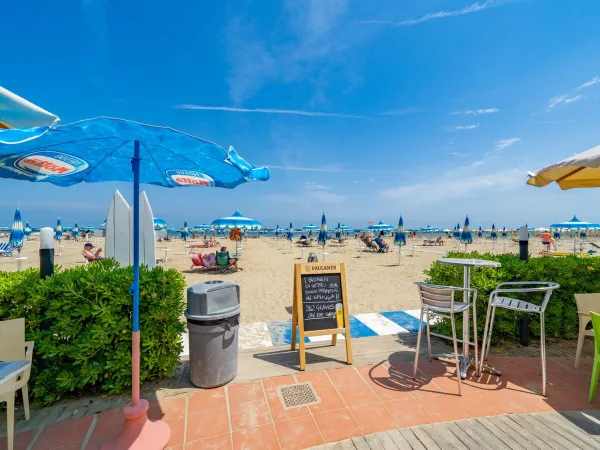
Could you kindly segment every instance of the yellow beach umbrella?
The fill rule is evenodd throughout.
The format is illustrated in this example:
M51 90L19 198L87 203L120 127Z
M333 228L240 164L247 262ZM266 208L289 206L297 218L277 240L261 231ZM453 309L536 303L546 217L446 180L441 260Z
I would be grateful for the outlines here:
M543 187L553 182L557 183L561 189L566 190L576 188L589 188L600 187L600 145L542 169L535 174L530 174L527 184L537 187Z

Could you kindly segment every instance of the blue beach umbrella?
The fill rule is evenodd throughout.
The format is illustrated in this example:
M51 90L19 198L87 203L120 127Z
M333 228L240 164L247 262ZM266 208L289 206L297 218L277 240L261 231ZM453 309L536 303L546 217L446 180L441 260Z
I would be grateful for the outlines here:
M433 227L429 225L425 226L427 227L423 227L418 230L418 231L425 232L425 233L429 232L434 233L439 232L442 230L438 227Z
M319 229L319 227L315 226L312 224L302 227L302 230L307 231L318 231Z
M18 256L20 256L20 252L23 245L24 235L24 231L22 219L19 207L17 206L14 217L11 229L9 240L9 245L14 248L18 250Z
M466 217L463 229L461 233L460 234L460 242L464 244L465 246L465 252L467 249L467 245L472 243L473 242L473 238L472 233L470 229L469 219L467 215Z
M559 239L561 238L561 234L560 231L555 229L553 232L553 238L555 239Z
M78 225L76 222L72 230L72 234L76 241L79 235L79 230Z
M55 230L55 239L60 240L62 239L63 231L62 232L62 227L60 217L59 217L57 221L57 224Z
M477 232L477 236L480 238L484 237L483 236L483 231L481 226L479 226L479 228Z
M157 448L165 447L169 438L168 428L164 422L150 422L145 419L148 403L139 396L140 371L139 284L139 258L140 236L139 215L140 183L171 187L216 187L232 189L243 183L256 180L267 181L270 176L269 168L257 168L243 160L231 146L228 151L211 142L165 127L158 127L120 119L101 117L58 126L21 129L11 129L0 131L0 177L36 182L48 182L65 187L83 182L90 183L112 181L133 182L133 282L131 290L133 300L132 315L132 402L127 408L138 413L138 419L125 421L124 431L117 434L115 439L119 439L131 433L140 441L148 431L165 440L154 442ZM113 444L110 440L107 449Z
M155 230L159 230L167 228L168 224L163 219L159 218L154 218L154 228Z
M32 228L30 226L28 222L27 221L24 230L25 237L27 237L28 238L32 232Z
M318 243L324 246L326 242L328 237L327 232L327 228L325 212L324 214L323 212L322 217L321 224L317 240Z
M287 239L291 241L293 240L294 235L294 231L293 226L291 221L288 229L287 238Z
M400 265L401 251L401 247L406 245L406 234L404 228L403 220L402 216L400 216L397 229L394 235L394 244L399 246L398 253L399 253L398 260L398 265Z
M280 233L279 225L276 225L275 233L275 237L279 237Z
M181 238L186 242L189 235L189 231L188 228L187 221L184 221L183 227L181 231Z
M497 238L497 232L495 226L495 224L493 224L491 230L490 237L492 241L495 241Z
M235 228L235 227L243 229L260 229L262 226L260 222L256 220L249 218L245 217L236 209L235 213L231 216L217 219L212 222L211 226L215 227L224 228Z
M336 229L335 235L336 239L340 239L342 238L342 234L341 225L338 221L338 225Z
M369 230L380 231L389 231L394 230L394 227L385 223L381 221L380 221L376 224L374 224L368 227Z
M457 224L454 228L453 234L453 238L457 240L460 240L460 224Z
M326 219L325 213L323 213L322 216L321 224L317 240L318 243L322 245L323 249L323 261L325 261L325 247L328 237Z
M194 230L207 230L211 228L209 224L203 223L204 224L194 226Z
M106 228L107 224L107 219L105 219L100 226L102 228ZM88 228L90 227L85 227Z
M506 238L508 234L505 227L503 227L501 234L502 238Z

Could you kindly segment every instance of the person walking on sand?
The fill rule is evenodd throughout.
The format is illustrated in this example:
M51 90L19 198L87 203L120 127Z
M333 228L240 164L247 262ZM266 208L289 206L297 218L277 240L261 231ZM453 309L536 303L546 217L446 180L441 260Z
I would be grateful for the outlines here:
M541 236L542 243L548 251L550 250L550 246L553 245L554 247L555 252L556 250L556 246L552 237L552 236L549 231L544 231Z

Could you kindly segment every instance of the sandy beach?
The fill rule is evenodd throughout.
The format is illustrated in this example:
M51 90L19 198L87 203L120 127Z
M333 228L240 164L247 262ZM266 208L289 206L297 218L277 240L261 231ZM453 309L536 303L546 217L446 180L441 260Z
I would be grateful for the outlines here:
M157 258L163 258L167 247L168 258L165 266L183 272L188 286L218 277L236 282L241 287L242 323L261 321L285 320L291 317L293 278L293 264L308 259L309 252L315 252L322 262L321 246L302 249L294 245L291 253L289 241L277 241L273 238L263 237L245 240L240 265L244 270L236 273L218 275L210 272L203 272L198 269L190 270L191 264L188 254L190 250L179 240L157 243ZM339 247L326 245L326 261L342 261L346 266L350 314L413 309L420 308L418 294L412 283L425 278L423 272L434 261L444 255L440 252L457 249L456 243L448 240L446 246L422 247L422 239L411 239L403 250L401 266L397 265L398 254L395 247L393 252L382 254L370 252L359 252L358 240L350 239L347 246ZM78 242L77 249L74 240L65 240L60 250L55 244L55 263L63 267L69 267L85 264L81 253L83 242ZM28 258L22 261L23 268L39 266L39 240L33 240L22 249L21 256ZM0 258L0 270L17 271L17 261L13 258ZM468 250L491 251L490 241L485 243L477 242L468 246ZM227 246L232 254L235 250L235 243L221 237L220 243ZM530 252L536 255L538 248L537 239L532 238ZM517 252L519 247L507 242L505 252ZM103 247L104 238L91 238L94 245ZM495 253L503 253L502 241L496 241ZM568 250L568 241L564 241L559 250ZM193 251L214 252L214 249L198 249ZM413 243L416 250L412 257ZM187 244L198 242L193 240Z

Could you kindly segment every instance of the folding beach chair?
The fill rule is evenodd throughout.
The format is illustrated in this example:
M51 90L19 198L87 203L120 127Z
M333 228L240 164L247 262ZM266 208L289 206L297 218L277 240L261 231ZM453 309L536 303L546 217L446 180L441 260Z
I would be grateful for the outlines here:
M8 243L0 243L0 256L12 256L12 254L14 250L13 246L12 248Z

